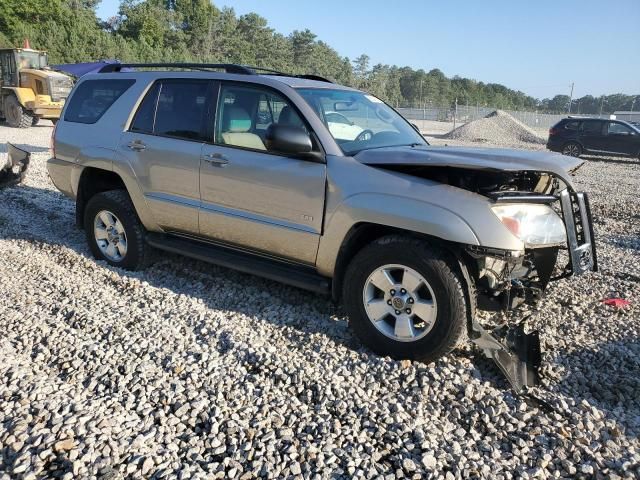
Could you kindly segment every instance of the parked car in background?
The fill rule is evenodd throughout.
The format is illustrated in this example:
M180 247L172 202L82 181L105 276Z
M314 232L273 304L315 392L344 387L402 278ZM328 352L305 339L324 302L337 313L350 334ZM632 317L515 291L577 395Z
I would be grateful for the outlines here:
M133 270L147 266L153 248L178 253L330 295L345 305L351 327L363 342L381 355L430 361L447 353L468 335L501 366L516 388L536 384L540 355L538 334L526 333L521 324L489 334L476 320L475 308L506 309L537 300L551 280L598 269L587 196L574 189L570 175L583 162L542 152L512 150L433 147L402 117L377 97L312 75L261 74L258 69L237 65L177 64L178 68L194 68L194 72L166 71L170 64L133 65L136 69L162 67L162 71L122 72L122 66L106 66L102 73L83 76L72 93L53 136L53 155L47 169L56 187L76 201L76 218L95 257L112 265ZM569 259L554 272L560 250L567 251Z
M640 158L640 127L631 123L619 120L568 117L560 121L549 130L549 138L547 144L547 149L568 155L578 157L583 154L625 156Z

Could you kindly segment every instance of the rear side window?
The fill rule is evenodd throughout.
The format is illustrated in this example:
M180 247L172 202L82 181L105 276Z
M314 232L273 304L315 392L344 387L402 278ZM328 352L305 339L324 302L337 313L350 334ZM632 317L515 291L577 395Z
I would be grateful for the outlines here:
M207 122L211 93L212 95L211 83L207 81L181 80L164 80L156 83L149 91L140 105L129 130L135 132L146 133L155 135L201 141L206 140Z
M96 123L109 108L136 80L130 79L106 79L104 80L88 80L80 84L72 96L69 104L66 110L64 120L70 122L90 124Z
M580 123L579 121L567 121L569 122L565 123L564 128L567 130L575 131L579 129Z
M136 114L130 128L131 131L135 132L152 134L153 132L158 95L160 88L160 84L156 83L147 93Z
M584 121L582 127L582 129L583 133L588 134L602 134L603 122L597 121Z

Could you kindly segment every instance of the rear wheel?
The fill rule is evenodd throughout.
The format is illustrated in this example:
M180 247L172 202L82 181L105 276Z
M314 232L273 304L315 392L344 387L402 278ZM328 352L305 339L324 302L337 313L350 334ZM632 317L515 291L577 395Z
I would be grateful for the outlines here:
M84 222L87 241L93 254L96 259L104 260L111 265L120 267L129 270L136 270L144 268L150 263L151 249L147 244L145 238L146 232L139 219L127 192L123 190L112 190L96 194L90 199L86 206Z
M27 128L32 125L34 117L28 111L24 109L15 96L11 95L5 100L5 114L7 123L12 127L17 128Z
M345 275L343 297L351 328L363 343L379 354L401 359L432 361L448 353L456 347L466 332L467 304L461 281L458 276L454 261L443 251L420 240L396 236L389 236L376 241L359 252L348 267Z
M40 117L34 116L32 119L32 126L34 126L38 125L39 121L40 121Z
M582 151L582 147L577 143L573 142L569 142L563 146L562 153L562 154L574 157L578 157L581 155Z

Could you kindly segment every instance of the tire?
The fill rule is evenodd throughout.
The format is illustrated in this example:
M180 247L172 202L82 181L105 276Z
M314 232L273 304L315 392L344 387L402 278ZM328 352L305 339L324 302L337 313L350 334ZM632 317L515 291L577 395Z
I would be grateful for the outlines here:
M40 120L40 118L35 116L32 119L32 126L34 126L38 125L38 124Z
M467 330L467 303L455 260L444 251L423 241L401 236L386 236L365 247L356 255L347 268L343 284L343 302L349 318L350 327L363 343L378 354L395 358L430 362L452 351L465 338ZM388 288L379 288L371 283L382 283ZM370 316L379 316L378 322L371 321ZM390 275L381 277L380 271L385 271ZM397 292L398 287L404 290Z
M56 125L59 119L55 118L54 119L50 119L50 120L54 126Z
M24 109L15 96L11 95L5 99L5 114L7 123L12 127L17 128L27 128L31 126L34 118L28 111Z
M564 145L563 145L561 153L565 155L576 157L579 157L582 153L583 149L582 148L578 143L574 142L569 142Z
M86 204L84 221L86 238L92 253L96 259L105 261L111 265L129 270L138 270L143 269L151 263L152 250L145 240L146 232L139 219L127 192L123 190L112 190L96 194Z

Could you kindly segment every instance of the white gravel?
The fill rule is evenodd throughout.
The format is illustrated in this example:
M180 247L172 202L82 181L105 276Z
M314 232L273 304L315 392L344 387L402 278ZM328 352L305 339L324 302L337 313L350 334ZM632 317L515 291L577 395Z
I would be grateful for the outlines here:
M485 117L469 122L445 134L442 138L452 139L463 142L471 142L485 144L488 146L511 146L515 144L527 144L542 145L546 144L546 138L542 137L534 130L504 111L496 110Z
M81 232L74 228L74 204L54 189L44 169L51 127L16 130L0 125L0 142L12 141L36 152L25 184L0 192L0 480L47 478L322 478L639 478L640 469L640 219L637 196L640 191L640 166L637 161L591 158L578 174L577 183L591 194L597 233L601 272L556 283L531 318L533 325L542 329L546 363L544 385L537 393L557 410L549 414L515 397L493 365L469 346L431 365L380 358L361 348L327 298L177 256L166 256L146 272L131 274L92 260ZM603 305L600 300L614 294L628 299L632 306L621 311Z

